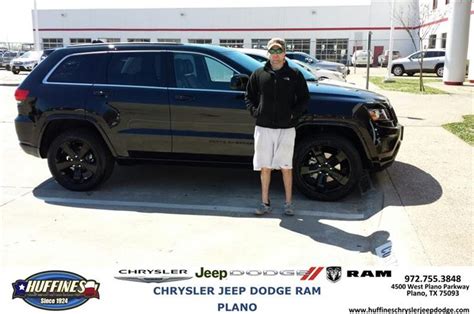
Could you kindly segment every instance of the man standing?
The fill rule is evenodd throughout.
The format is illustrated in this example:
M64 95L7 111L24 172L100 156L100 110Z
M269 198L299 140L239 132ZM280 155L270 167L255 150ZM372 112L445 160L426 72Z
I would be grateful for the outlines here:
M246 103L247 107L256 121L254 136L255 143L254 147L255 151L253 161L254 171L260 171L262 195L261 193L262 202L255 212L258 216L268 213L272 210L269 197L269 190L272 170L281 170L285 189L285 196L284 213L290 216L294 215L294 207L292 201L292 164L296 132L295 125L298 119L305 111L309 96L307 84L303 76L298 70L290 68L285 60L285 40L278 38L272 38L267 45L269 60L264 67L256 70L250 77L246 93Z

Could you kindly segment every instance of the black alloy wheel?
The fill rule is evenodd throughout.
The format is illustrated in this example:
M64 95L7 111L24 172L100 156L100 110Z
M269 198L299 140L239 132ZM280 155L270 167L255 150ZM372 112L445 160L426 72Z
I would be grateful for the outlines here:
M114 160L108 149L102 141L98 139L96 135L84 129L67 131L59 136L52 142L48 151L48 163L51 173L58 183L67 189L75 191L84 191L92 189L107 179L112 173L114 166Z
M362 163L358 152L352 143L345 138L337 135L327 134L316 137L308 138L297 145L295 152L295 169L294 173L296 186L303 194L312 199L324 201L333 201L338 200L349 194L356 185L362 173Z

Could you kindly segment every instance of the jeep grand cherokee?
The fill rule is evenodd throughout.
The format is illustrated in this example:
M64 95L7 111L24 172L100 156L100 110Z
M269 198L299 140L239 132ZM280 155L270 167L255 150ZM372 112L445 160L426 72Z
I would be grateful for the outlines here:
M19 106L15 124L21 147L28 153L48 160L50 171L59 184L70 190L81 191L93 189L110 176L116 162L125 163L135 160L159 160L216 164L252 164L254 120L245 109L244 94L249 75L261 66L259 62L239 52L222 47L207 45L197 45L141 43L140 44L88 45L57 49L29 74L14 93ZM403 130L387 97L360 89L308 83L311 98L308 111L298 122L294 161L295 184L300 191L311 198L321 200L336 200L348 194L357 183L364 169L379 170L392 164L400 146Z

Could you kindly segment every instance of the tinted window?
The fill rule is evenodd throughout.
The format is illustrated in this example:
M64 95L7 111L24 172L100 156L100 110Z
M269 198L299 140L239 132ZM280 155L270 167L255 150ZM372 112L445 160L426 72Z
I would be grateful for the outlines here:
M426 53L425 51L424 58L431 58L436 57L438 56L438 52L434 51L427 51Z
M183 53L176 53L173 58L173 62L175 71L175 79L176 87L180 88L199 89L207 89L230 90L230 82L233 75L236 74L231 68L213 58L197 54Z
M260 62L266 62L268 59L262 56L249 54L249 56Z
M110 60L107 73L107 80L108 84L123 85L150 86L166 86L162 70L163 66L163 58L161 53L153 52L139 52L135 53L113 53Z
M439 51L438 54L438 56L443 57L445 56L445 51Z
M81 83L92 83L101 82L100 75L103 71L100 70L104 68L106 54L89 54L85 55L80 55L68 57L57 67L47 81L52 82Z

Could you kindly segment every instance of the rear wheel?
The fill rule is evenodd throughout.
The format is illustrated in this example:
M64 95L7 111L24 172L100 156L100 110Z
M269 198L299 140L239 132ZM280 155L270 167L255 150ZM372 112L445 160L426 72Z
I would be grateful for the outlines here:
M437 76L439 77L443 77L444 71L444 65L438 65L435 70Z
M112 173L114 166L114 159L107 147L95 134L86 129L79 129L67 131L54 139L49 148L47 156L48 160L48 165L53 176L59 184L67 189L75 191L82 191L91 190L107 179Z
M12 69L12 73L15 74L15 75L20 73L20 70L16 69Z
M295 151L294 168L295 184L300 191L309 198L324 201L335 201L349 194L354 188L362 174L362 163L358 152L352 143L345 138L337 135L329 134L308 138L298 144Z

